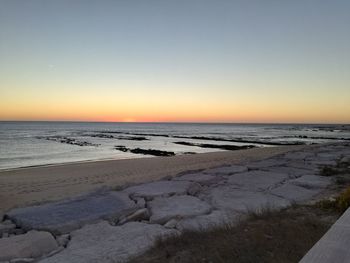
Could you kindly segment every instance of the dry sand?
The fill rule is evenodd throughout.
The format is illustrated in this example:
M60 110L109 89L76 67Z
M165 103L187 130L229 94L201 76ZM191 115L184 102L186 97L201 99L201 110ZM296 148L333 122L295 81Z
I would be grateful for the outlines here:
M161 179L161 178L175 175L185 171L203 169L228 164L235 164L267 158L272 156L290 151L297 150L311 146L286 146L280 147L257 148L245 150L216 152L191 155L183 155L171 157L142 158L138 159L116 160L67 164L61 165L47 166L26 168L0 172L0 211L6 211L15 207L21 207L44 202L58 200L65 198L74 196L96 190L104 186L113 187Z

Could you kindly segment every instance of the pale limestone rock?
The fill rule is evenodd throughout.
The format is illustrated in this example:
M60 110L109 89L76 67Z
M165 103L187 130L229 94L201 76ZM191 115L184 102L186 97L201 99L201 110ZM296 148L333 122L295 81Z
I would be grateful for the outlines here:
M272 159L267 159L260 161L253 162L247 165L248 168L251 169L258 169L270 167L275 166L279 166L284 165L288 162L287 161L286 159L277 159L270 158Z
M228 186L223 186L212 189L207 194L206 199L208 199L215 208L229 212L231 211L243 213L251 211L256 211L262 208L266 207L277 208L281 208L290 205L289 201L279 197L262 192L244 190L235 188Z
M296 185L291 183L288 183L271 190L270 192L275 195L288 200L292 202L301 202L309 200L316 195L321 191L320 189L312 188L307 188Z
M193 183L192 182L182 181L157 181L155 182L147 183L135 186L130 187L125 189L124 192L127 193L133 197L142 197L147 199L147 200L160 196L168 196L172 195L177 194L177 195L186 194L188 190Z
M228 178L227 183L237 188L244 190L249 190L254 191L265 190L270 188L277 184L281 183L289 178L288 174L270 172L258 170L257 170L247 172L243 173L239 173L231 176Z
M198 183L202 185L210 185L216 183L221 180L219 177L213 175L201 173L193 173L191 174L187 174L177 177L173 178L173 180L178 181L189 181Z
M208 169L202 172L206 174L217 175L231 175L237 173L245 172L249 170L248 169L246 166L236 165L232 165L228 166L224 166Z
M211 209L210 205L206 203L195 197L191 196L183 195L185 196L174 196L166 198L157 198L150 202L149 201L149 206L151 213L150 222L163 224L173 218L179 219L189 217L191 217L203 214L210 213Z
M127 216L121 219L118 223L119 224L124 224L131 221L135 221L148 220L150 216L149 212L147 208L143 208L134 212L134 213Z
M7 238L0 239L0 261L10 260L17 258L37 258L49 253L54 250L58 248L57 242L51 234L47 232L37 231L31 231L23 235L18 235Z
M118 192L108 192L110 193L96 194L92 194L62 201L36 206L11 210L7 215L22 228L28 230L32 229L45 230L55 234L65 234L88 223L93 223L103 219L117 219L123 215L131 213L137 209L137 207L134 202L130 199L126 193Z
M165 228L175 228L178 222L178 220L176 219L172 219L170 220L165 224L164 225Z
M331 184L331 178L318 176L314 175L305 175L301 177L296 179L290 180L289 183L306 188L325 188Z
M153 245L157 238L179 234L176 230L167 229L162 226L155 224L148 224L137 222L132 222L119 226L111 226L105 221L95 224L87 225L82 228L71 233L71 240L67 248L61 252L49 258L44 259L39 263L93 263L97 262L102 263L121 262L125 262L131 257L139 255L143 253Z

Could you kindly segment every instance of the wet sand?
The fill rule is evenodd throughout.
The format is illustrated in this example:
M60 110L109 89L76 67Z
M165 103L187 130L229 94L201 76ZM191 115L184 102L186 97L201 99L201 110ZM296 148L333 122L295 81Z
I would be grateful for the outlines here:
M103 187L109 187L113 188L127 184L133 184L156 180L166 177L173 176L184 171L204 169L226 164L237 164L267 158L290 151L299 150L303 148L313 146L283 146L279 147L256 148L244 150L215 152L211 153L204 153L192 155L184 155L169 157L141 158L138 159L114 160L67 164L25 168L0 172L0 211L6 211L15 207L20 207L62 199L75 196L97 190Z

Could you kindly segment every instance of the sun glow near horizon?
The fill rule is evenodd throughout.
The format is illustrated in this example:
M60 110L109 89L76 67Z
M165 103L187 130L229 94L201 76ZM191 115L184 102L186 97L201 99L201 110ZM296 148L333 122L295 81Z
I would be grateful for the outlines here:
M350 36L348 26L350 19L347 12L350 4L342 1L310 3L283 3L268 2L262 5L258 1L249 3L245 1L218 1L214 4L210 1L179 3L157 1L153 4L102 1L98 3L74 2L64 0L45 4L35 0L26 2L14 0L0 3L0 120L112 121L129 122L209 122L350 123Z

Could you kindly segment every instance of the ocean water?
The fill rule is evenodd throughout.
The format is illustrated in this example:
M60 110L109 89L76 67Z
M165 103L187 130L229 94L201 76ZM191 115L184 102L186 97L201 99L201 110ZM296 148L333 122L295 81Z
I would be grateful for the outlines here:
M137 154L117 150L114 146L123 146L129 149L141 148L172 152L177 155L182 154L189 154L218 151L222 151L222 145L266 147L272 147L276 145L307 144L350 140L350 125L337 125L257 124L213 124L181 123L96 123L74 122L0 122L0 170L32 166L96 160L152 157L151 155ZM191 145L176 144L176 142L184 142ZM209 143L211 147L207 148Z

